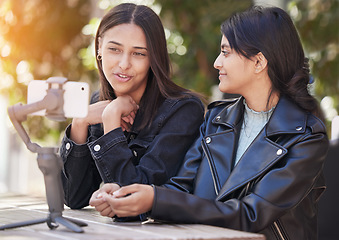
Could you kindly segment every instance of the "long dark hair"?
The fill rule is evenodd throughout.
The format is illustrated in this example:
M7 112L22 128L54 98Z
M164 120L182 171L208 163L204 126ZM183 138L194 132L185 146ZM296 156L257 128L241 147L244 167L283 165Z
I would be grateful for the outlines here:
M317 100L308 92L308 86L310 79L308 60L305 56L303 48L297 31L289 15L282 9L275 7L267 7L255 6L244 12L233 15L221 25L221 31L229 41L230 47L238 53L249 59L260 52L264 55L268 62L268 74L273 86L270 93L277 92L281 95L287 96L301 108L307 112L310 112L319 117L323 120L324 119Z
M167 50L167 45L164 30L162 23L158 15L153 10L146 6L142 5L138 5L131 3L123 3L111 9L103 18L98 28L95 40L95 51L98 52L99 38L103 36L106 31L117 25L128 23L132 23L140 27L143 31L145 35L150 62L150 66L147 85L144 95L142 97L138 114L142 114L143 118L139 128L143 128L150 125L151 122L155 115L158 108L165 98L182 98L188 96L189 91L175 84L170 78L171 70L169 56ZM103 72L101 60L96 59L98 67L101 86L100 91L100 100L111 100L116 98L114 90L107 80Z

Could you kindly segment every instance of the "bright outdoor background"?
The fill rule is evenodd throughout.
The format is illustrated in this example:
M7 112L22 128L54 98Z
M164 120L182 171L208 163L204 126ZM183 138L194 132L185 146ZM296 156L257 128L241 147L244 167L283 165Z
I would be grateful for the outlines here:
M312 93L317 97L326 114L328 128L334 116L338 115L339 103L339 0L277 0L273 1L229 0L142 0L138 1L80 0L60 0L56 1L36 0L0 0L0 151L0 192L14 192L36 194L44 194L44 186L42 174L37 166L36 155L26 149L7 116L7 107L19 102L26 103L27 85L33 79L44 80L53 76L62 76L71 81L84 81L90 84L91 91L98 89L98 82L93 41L96 30L102 16L112 7L122 2L133 2L150 6L161 17L165 28L173 70L173 80L183 86L205 94L211 101L223 97L215 87L218 83L217 71L213 67L213 62L219 51L220 36L220 23L235 11L241 11L254 4L263 3L278 6L287 10L292 17L298 29L308 57L310 59L311 71L315 81L311 88ZM70 119L65 122L54 122L42 117L29 117L24 125L32 140L43 146L57 146Z

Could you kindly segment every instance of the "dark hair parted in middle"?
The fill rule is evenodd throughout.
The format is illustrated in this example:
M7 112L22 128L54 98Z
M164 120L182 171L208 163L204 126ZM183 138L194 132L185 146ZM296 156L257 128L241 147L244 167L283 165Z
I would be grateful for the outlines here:
M147 7L142 5L138 5L131 3L124 3L112 8L103 18L99 26L95 39L95 51L98 52L99 44L99 39L103 37L106 31L120 24L134 24L140 27L144 32L146 40L150 63L150 67L148 75L147 87L140 103L139 114L144 115L140 129L150 124L156 113L156 111L165 98L181 98L186 97L189 91L175 84L170 77L171 69L164 29L161 21L159 17L154 11ZM100 94L100 100L111 100L116 98L114 90L106 78L102 68L102 63L97 58L97 63L101 85Z
M309 78L310 80L308 60L305 56L299 36L289 15L279 8L274 7L266 8L255 6L248 11L234 14L221 25L221 32L228 40L231 48L240 54L249 59L260 52L264 55L268 62L268 74L272 82L272 91L276 91L281 95L287 96L295 102L298 106L307 111L310 112L323 119L321 111L315 98L309 94L308 90Z

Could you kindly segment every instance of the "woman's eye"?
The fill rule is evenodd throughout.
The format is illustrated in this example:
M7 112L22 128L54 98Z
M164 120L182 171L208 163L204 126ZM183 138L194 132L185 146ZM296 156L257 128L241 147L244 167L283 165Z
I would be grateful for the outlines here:
M137 56L146 56L146 54L138 52L135 52L134 55Z
M226 56L230 53L227 51L221 51L223 55L224 56Z
M113 47L109 48L110 51L117 52L120 50L116 48L111 48Z

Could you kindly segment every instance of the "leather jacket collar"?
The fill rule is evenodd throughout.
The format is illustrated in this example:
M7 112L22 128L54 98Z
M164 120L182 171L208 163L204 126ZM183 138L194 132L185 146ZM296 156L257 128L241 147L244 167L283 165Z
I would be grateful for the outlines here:
M276 134L287 133L298 133L305 132L307 115L304 112L288 99L286 97L282 96L279 101L275 110L271 117L271 119L267 125L266 129L267 131L267 136L272 136ZM244 109L243 100L245 99L241 96L235 103L227 108L225 108L211 121L215 124L219 124L224 125L230 128L234 128L242 120Z

